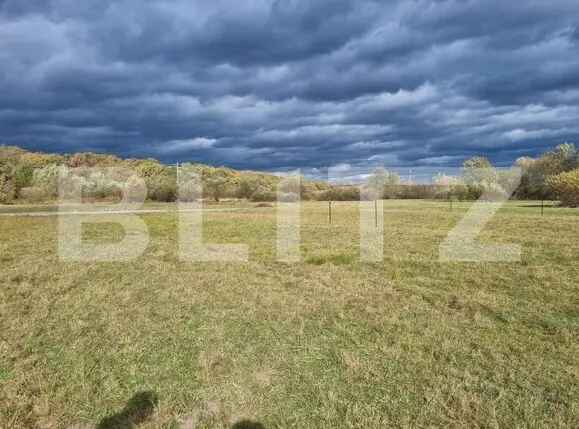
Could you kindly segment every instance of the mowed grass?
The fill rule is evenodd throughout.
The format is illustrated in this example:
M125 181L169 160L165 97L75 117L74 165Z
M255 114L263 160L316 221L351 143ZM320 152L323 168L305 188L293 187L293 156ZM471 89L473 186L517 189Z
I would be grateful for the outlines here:
M139 428L199 428L244 427L242 421L258 422L266 428L482 427L486 428L547 427L579 427L579 211L548 207L543 218L536 203L511 202L485 227L481 241L520 244L524 250L520 263L438 263L438 246L467 210L470 204L437 202L385 201L384 260L381 264L360 262L358 212L356 203L333 203L333 224L328 226L327 203L304 203L302 219L302 263L288 264L276 261L276 211L270 208L205 213L205 239L214 243L247 243L251 249L248 263L181 262L177 255L177 213L143 214L152 238L145 255L129 263L71 263L58 260L56 217L0 217L0 427L125 427L128 402L138 394L157 399ZM99 241L122 239L122 230L113 224L87 226L84 238Z

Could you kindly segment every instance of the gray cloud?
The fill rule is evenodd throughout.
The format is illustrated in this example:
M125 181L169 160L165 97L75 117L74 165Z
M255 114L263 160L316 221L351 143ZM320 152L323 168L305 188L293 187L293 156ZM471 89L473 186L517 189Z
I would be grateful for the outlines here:
M510 165L518 156L536 154L559 142L576 140L579 133L579 4L570 0L516 2L457 0L438 1L304 0L200 1L172 0L156 1L0 0L0 142L41 150L67 152L82 150L104 151L127 156L154 156L168 162L188 160L275 171L297 168L318 168L338 164L354 166L375 163L402 166L457 166L465 157L483 153L502 165Z

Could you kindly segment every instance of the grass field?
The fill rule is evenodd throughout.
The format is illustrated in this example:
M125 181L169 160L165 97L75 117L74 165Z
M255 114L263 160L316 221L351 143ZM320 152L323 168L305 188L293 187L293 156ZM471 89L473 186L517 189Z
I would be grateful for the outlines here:
M66 263L58 259L56 240L57 217L0 217L0 428L132 427L130 421L142 421L141 428L204 428L343 428L421 427L508 428L579 427L579 210L548 208L543 218L535 204L511 202L491 221L480 240L523 245L521 263L438 263L438 246L470 206L456 203L452 212L444 202L385 201L384 263L360 263L358 213L355 203L334 203L333 225L327 225L327 203L304 203L302 222L302 263L286 264L276 261L276 212L271 207L205 214L205 238L214 243L247 243L250 247L249 263L180 263L177 256L177 218L175 213L142 214L151 232L151 242L144 256L131 263ZM112 224L86 228L87 239L116 240L122 232ZM28 207L26 211L47 209Z

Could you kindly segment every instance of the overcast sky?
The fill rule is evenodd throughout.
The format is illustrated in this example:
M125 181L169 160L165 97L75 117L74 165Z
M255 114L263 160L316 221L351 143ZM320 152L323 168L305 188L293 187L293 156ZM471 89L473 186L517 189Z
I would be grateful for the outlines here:
M575 142L579 133L579 2L575 0L506 1L502 0L458 1L232 0L0 0L0 143L18 145L35 150L64 152L93 151L113 153L126 157L154 157L166 162L195 161L238 168L278 171L371 163L418 168L460 165L464 158L481 153L501 165L508 165L522 155L534 155L565 141Z

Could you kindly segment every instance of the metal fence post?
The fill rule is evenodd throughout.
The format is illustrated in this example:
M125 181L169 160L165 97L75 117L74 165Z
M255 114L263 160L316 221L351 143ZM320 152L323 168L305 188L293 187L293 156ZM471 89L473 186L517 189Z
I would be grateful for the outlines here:
M541 216L544 216L544 200L542 200L541 203Z

